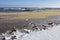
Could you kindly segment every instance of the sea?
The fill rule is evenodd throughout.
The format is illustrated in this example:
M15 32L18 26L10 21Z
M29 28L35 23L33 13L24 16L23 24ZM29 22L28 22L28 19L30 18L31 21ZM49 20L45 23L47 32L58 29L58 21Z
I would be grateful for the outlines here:
M32 8L28 7L30 8L26 7L6 7L4 8L0 8L0 12L33 12L41 10L38 8Z
M1 12L35 12L47 10L60 10L60 8L43 8L31 7L4 7L2 8L1 6L0 11Z

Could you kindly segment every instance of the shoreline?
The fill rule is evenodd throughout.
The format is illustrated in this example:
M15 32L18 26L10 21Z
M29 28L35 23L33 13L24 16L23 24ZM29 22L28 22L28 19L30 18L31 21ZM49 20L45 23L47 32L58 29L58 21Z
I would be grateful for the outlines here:
M13 12L15 13L10 12L12 13L6 13L2 12L2 14L0 11L0 16L14 16L15 18L15 16L22 19L35 19L46 18L52 16L60 16L60 10L49 10L51 11L47 10L46 11L38 12L23 12L19 13L21 12L15 12L17 13Z

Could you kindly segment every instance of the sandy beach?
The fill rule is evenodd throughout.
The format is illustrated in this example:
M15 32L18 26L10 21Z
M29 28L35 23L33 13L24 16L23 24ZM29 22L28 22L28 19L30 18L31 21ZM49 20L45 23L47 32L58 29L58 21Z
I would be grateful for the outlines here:
M59 24L60 22L59 18L60 20L60 10L44 10L46 11L36 12L15 12L17 13L13 12L8 12L10 13L7 12L3 13L5 12L0 12L0 32L5 32L7 30L12 29L15 25L15 27L19 28L23 26L23 24L31 22L39 24L42 22L46 22L49 21L47 22L52 21L57 22L57 20L58 20ZM31 19L27 22L26 23L26 19ZM51 19L52 19L52 20L51 21ZM58 18L58 19L57 19L57 18Z
M10 20L15 19L15 17L18 19L36 19L45 18L51 16L60 16L60 10L44 10L46 11L36 12L15 12L17 13L13 12L4 12L6 13L2 12L0 14L0 18L3 17L11 19L10 18L12 19Z

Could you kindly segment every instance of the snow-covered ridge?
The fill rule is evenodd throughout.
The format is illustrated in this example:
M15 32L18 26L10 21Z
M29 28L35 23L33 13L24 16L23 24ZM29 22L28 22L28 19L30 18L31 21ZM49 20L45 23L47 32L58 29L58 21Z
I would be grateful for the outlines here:
M54 26L52 27L48 27L46 30L43 26L42 32L41 30L38 29L40 28L36 29L34 29L38 27L34 27L32 28L35 30L32 30L24 29L22 33L20 30L16 30L15 27L12 31L8 31L4 34L1 34L4 36L2 40L4 39L7 40L60 40L59 36L60 38L60 24L56 25L55 24L51 26ZM51 23L50 22L50 24L51 24Z

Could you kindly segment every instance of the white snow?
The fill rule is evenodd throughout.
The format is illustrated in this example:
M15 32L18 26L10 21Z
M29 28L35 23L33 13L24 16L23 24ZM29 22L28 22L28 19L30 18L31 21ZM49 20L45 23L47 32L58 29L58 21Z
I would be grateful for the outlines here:
M25 36L21 39L19 40L60 40L60 25L56 26L56 24L54 27L49 30L38 31L34 31L28 34L29 35L25 34L27 35Z

